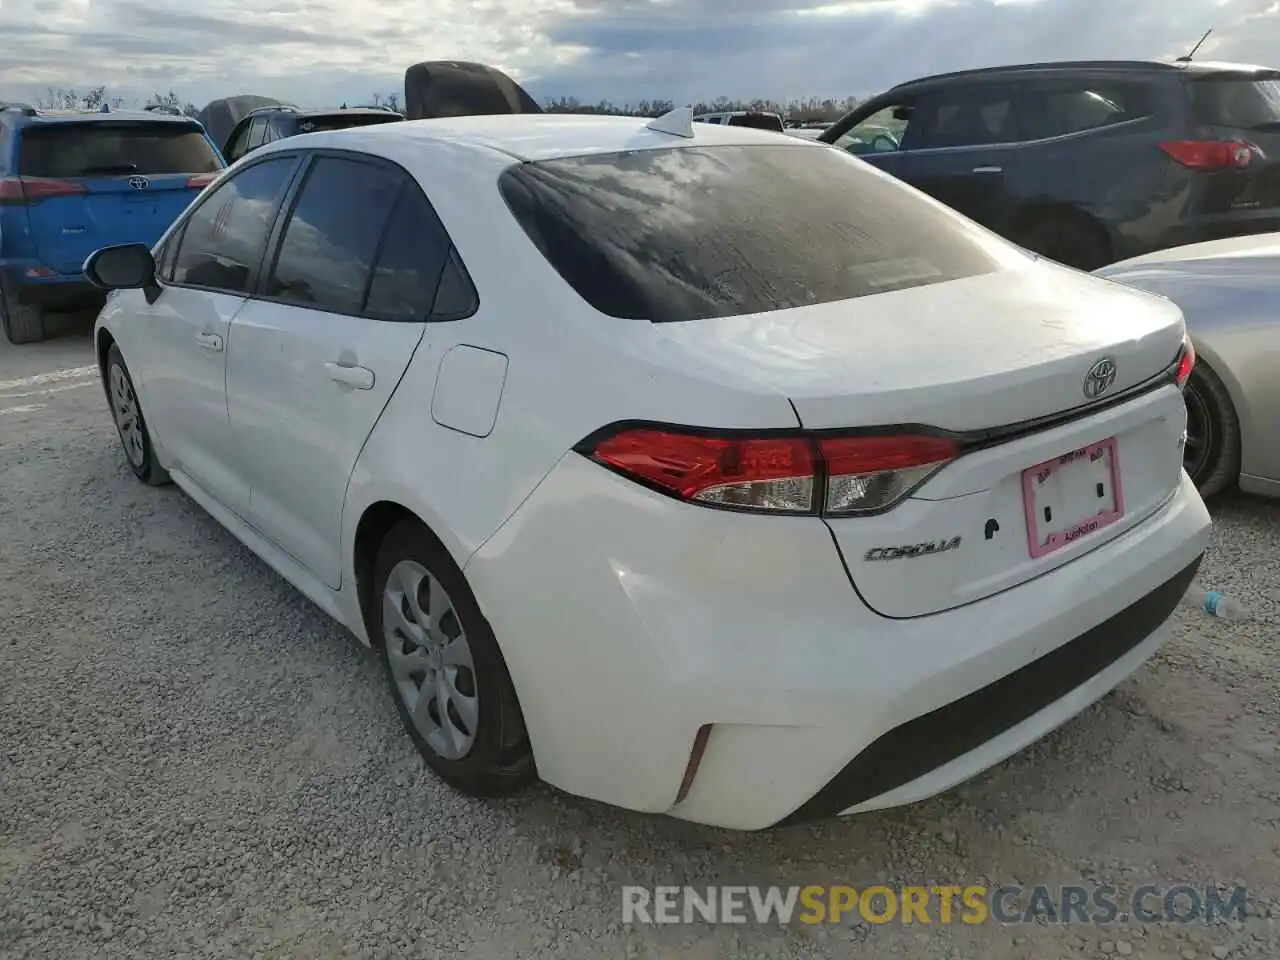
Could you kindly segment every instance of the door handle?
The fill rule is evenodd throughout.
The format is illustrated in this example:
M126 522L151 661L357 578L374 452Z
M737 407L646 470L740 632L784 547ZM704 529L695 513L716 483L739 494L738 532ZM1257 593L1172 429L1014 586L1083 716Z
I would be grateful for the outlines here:
M204 349L214 352L221 352L224 346L224 342L222 337L212 333L202 332L196 336L196 341L197 345Z
M361 390L371 390L375 383L375 375L373 371L362 366L331 362L326 362L325 367L328 377L335 382Z
M980 166L973 168L972 173L975 174L1001 174L1003 171L1002 167L996 166Z

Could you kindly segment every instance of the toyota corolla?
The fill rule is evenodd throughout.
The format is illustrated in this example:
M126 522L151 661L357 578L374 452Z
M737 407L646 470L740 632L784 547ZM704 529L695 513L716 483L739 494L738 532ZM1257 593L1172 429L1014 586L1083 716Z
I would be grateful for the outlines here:
M114 290L95 330L106 391L131 469L147 484L171 480L328 613L379 650L406 732L441 779L474 795L500 794L538 777L567 791L633 809L743 829L909 803L951 787L1032 743L1106 694L1156 651L1206 546L1210 518L1182 468L1185 409L1181 393L1195 359L1172 303L1040 260L839 150L748 128L699 124L679 110L659 120L526 115L440 119L302 136L267 145L234 166L187 210L157 247L108 247L85 263L91 280Z

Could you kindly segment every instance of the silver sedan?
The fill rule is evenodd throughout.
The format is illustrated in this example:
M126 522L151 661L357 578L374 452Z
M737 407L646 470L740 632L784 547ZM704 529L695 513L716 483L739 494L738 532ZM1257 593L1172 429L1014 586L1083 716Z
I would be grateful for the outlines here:
M1280 498L1280 232L1177 247L1110 265L1095 274L1167 297L1183 310L1199 358L1185 392L1188 415L1185 467L1206 497L1236 484L1244 491Z

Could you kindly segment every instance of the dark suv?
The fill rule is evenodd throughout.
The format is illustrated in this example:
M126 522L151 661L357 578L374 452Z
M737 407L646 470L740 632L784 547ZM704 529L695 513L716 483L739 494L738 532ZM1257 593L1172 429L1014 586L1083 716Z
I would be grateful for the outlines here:
M241 119L230 134L223 148L223 154L229 164L257 148L272 141L305 133L336 130L392 122L404 121L404 116L389 109L373 107L305 111L284 104L257 108Z
M863 104L829 128L819 139L848 150L1027 248L1084 270L1179 244L1280 229L1280 70L1223 63L1102 61L1049 63L993 68L935 76L902 84Z

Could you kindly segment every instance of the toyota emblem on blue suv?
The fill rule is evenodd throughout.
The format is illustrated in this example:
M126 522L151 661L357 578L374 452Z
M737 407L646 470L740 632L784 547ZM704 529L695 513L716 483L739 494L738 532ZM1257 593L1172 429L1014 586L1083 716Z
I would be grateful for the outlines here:
M130 187L135 190L143 190L148 188L151 184L148 178L141 176L131 176L128 181Z

